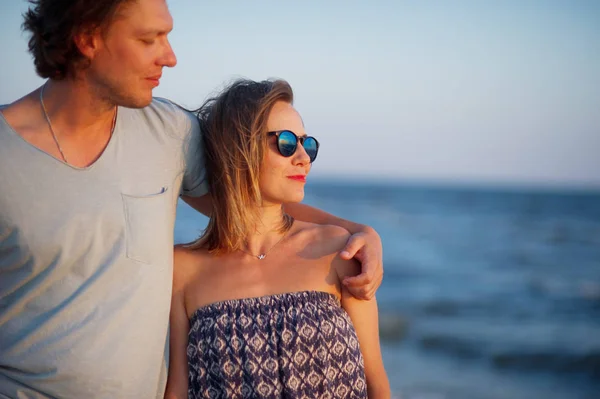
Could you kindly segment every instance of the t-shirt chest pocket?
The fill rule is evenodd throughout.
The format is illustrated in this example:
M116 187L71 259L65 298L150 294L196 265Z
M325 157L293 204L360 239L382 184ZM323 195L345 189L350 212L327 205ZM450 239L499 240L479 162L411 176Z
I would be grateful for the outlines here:
M147 264L163 264L166 256L172 256L172 243L173 229L170 211L171 194L168 187L163 187L159 192L145 196L137 196L122 194L125 218L126 257Z

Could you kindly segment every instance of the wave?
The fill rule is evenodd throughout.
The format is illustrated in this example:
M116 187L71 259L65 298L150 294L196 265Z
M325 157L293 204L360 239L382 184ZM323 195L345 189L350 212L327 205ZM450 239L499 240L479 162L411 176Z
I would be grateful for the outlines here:
M400 315L389 313L381 313L379 316L379 333L381 341L392 342L398 342L404 340L408 334L409 320Z
M419 346L425 350L441 352L454 357L474 359L484 357L485 355L482 351L482 347L481 343L476 342L452 336L438 335L426 335L418 339Z
M600 351L585 353L543 352L530 352L532 353L511 351L512 352L499 353L492 355L492 363L495 368L504 369L509 369L523 371L544 371L558 373L573 373L584 374L598 381L600 378Z
M456 358L485 361L489 362L494 369L505 370L539 372L547 372L557 374L577 374L588 377L595 381L600 382L600 350L593 350L583 353L578 353L561 350L540 350L536 351L528 350L490 350L489 346L475 340L440 334L436 335L429 334L419 338L418 343L421 349L451 356Z

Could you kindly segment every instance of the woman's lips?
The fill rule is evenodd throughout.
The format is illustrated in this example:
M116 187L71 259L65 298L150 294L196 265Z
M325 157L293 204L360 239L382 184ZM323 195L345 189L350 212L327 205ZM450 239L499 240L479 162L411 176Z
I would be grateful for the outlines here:
M288 176L289 179L301 182L306 182L306 176L304 175L291 175L293 176Z

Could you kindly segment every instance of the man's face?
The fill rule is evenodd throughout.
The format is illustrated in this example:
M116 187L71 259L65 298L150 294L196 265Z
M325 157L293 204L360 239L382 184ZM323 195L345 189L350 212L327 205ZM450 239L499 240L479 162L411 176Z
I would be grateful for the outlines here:
M96 34L98 48L87 71L90 80L98 90L98 94L112 103L132 108L140 108L148 105L152 99L152 89L158 86L163 67L172 67L176 65L176 58L167 37L174 25L165 0L138 0L124 3L120 8L115 19L105 31Z

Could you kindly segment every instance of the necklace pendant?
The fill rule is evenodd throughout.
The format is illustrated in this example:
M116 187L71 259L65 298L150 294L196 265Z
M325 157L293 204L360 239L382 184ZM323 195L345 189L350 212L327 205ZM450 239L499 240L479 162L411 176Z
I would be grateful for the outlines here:
M266 256L265 254L261 254L256 257L260 260L261 260L265 258Z

